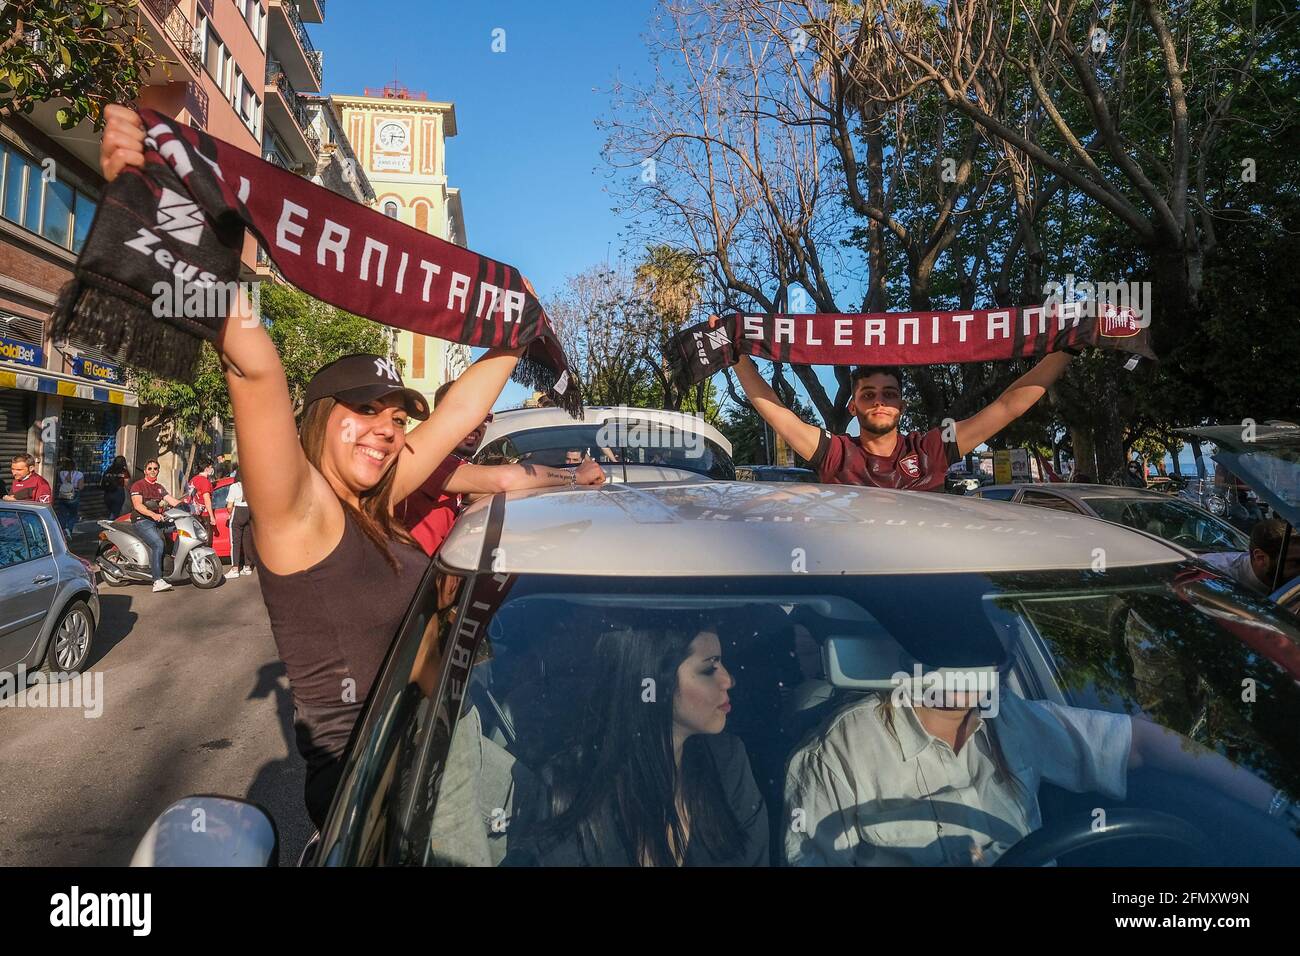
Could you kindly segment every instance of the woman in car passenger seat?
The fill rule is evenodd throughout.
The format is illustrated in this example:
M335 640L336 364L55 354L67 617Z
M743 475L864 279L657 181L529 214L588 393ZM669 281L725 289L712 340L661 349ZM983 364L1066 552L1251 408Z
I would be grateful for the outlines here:
M419 487L460 441L483 420L511 374L523 349L492 348L462 374L431 416L424 395L405 386L390 360L376 355L348 355L320 369L306 387L301 430L295 423L293 402L279 355L262 321L247 321L253 310L241 290L236 321L226 321L215 345L225 368L240 454L240 475L245 499L256 518L253 527L261 587L278 650L286 668L294 701L297 744L307 763L306 804L312 820L321 827L340 777L346 745L383 660L429 561L394 515L393 506ZM143 167L145 130L138 114L124 107L108 106L100 157L104 177L111 182L126 166ZM407 434L407 418L426 420Z
M549 819L521 834L505 861L511 865L580 866L767 866L770 829L764 803L753 778L745 750L739 738L723 733L730 708L729 691L735 683L722 664L717 630L701 617L683 621L683 615L639 614L634 625L619 624L596 640L591 671L592 696L581 726L581 740L543 768L542 777L550 792Z

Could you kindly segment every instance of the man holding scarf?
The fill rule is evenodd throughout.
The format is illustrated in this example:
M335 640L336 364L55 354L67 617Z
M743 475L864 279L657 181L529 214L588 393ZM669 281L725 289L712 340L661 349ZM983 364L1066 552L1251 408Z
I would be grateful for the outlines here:
M905 409L900 370L889 366L862 366L852 374L852 394L848 408L859 423L860 437L832 433L801 419L783 404L746 354L733 365L749 401L769 426L801 457L809 461L821 482L941 492L948 467L1002 430L1032 407L1063 373L1072 355L1053 351L1007 388L996 400L972 416L945 428L899 434L898 422Z

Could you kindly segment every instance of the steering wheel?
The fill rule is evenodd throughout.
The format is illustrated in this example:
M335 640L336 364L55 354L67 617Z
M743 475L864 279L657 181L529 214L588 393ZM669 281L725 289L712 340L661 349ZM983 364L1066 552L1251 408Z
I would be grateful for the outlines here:
M1193 534L1185 532L1180 533L1168 539L1173 543L1182 545L1190 549L1194 549L1202 544Z
M1193 865L1210 865L1213 857L1211 845L1204 833L1181 818L1153 810L1124 808L1106 811L1106 826L1102 829L1093 829L1093 819L1077 817L1059 822L1030 833L1003 854L993 865L999 867L1028 867L1043 866L1058 857L1085 847L1091 847L1110 842L1143 839L1165 840L1192 850L1194 857Z

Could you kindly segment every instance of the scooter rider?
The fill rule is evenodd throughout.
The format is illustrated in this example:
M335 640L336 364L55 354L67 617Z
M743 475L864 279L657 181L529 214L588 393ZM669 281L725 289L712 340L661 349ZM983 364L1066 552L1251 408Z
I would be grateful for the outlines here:
M157 525L168 519L158 510L164 503L173 507L180 505L180 500L168 494L165 488L157 482L160 469L158 460L149 460L145 467L145 477L135 482L130 488L133 511L133 527L149 548L154 592L171 590L173 586L163 579L162 568L165 544Z

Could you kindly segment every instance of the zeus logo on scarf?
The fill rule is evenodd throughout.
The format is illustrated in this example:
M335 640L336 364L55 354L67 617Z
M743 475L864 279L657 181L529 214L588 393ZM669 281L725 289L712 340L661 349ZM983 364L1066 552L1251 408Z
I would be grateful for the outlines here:
M202 234L204 219L196 204L170 189L164 187L157 211L158 228L170 234L177 239L192 245L198 245Z

